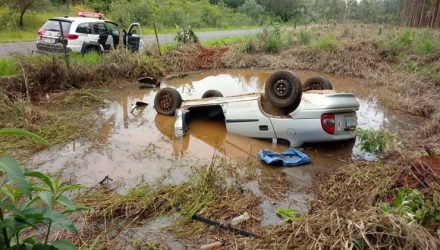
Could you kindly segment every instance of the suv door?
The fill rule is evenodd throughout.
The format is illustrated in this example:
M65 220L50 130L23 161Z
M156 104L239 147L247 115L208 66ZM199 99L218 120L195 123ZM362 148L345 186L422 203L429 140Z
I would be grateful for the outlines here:
M97 34L97 42L101 45L104 50L109 50L112 48L114 48L113 38L105 23L103 22L92 23L93 33L96 37Z
M106 25L110 32L113 39L114 47L115 49L119 45L120 39L119 27L118 26L116 23L109 21L105 21L106 23Z
M136 51L140 51L142 48L142 43L140 34L141 32L141 27L139 23L134 23L132 24L131 24L128 30L126 38L126 46L128 50L136 52Z

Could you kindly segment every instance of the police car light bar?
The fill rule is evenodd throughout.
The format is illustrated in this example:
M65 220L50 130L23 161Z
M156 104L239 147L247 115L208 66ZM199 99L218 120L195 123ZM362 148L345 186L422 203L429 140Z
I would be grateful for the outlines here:
M81 11L76 13L76 16L83 17L89 17L102 19L104 18L104 14L100 13L92 12L87 12Z

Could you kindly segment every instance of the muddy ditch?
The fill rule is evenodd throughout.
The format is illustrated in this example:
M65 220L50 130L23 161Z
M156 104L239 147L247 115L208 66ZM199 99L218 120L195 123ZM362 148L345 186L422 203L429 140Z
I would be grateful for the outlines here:
M27 160L26 166L35 166L45 172L56 173L69 182L80 183L99 193L84 200L95 209L103 205L99 203L106 196L125 192L140 185L184 185L193 177L199 166L209 166L215 158L236 169L227 169L226 182L239 181L239 189L250 195L247 199L234 191L225 197L238 204L228 213L217 212L228 208L222 202L206 213L216 219L226 222L243 212L250 212L253 219L245 228L258 232L263 227L282 223L275 211L278 207L290 208L301 213L307 213L314 194L310 192L316 173L331 174L342 166L358 160L376 160L376 156L363 153L354 141L305 145L301 149L311 157L313 164L292 168L276 168L265 166L256 159L256 152L263 148L279 151L286 149L287 145L274 145L268 141L246 138L226 133L225 125L221 122L198 119L190 121L188 134L183 138L174 138L173 133L174 118L158 115L153 107L153 100L158 89L139 89L137 83L113 88L99 94L106 100L107 105L96 113L97 124L89 129L94 136L86 140L82 138L38 152ZM134 246L155 242L162 246L177 249L196 247L205 243L221 239L231 243L231 235L211 228L205 235L200 231L201 225L193 222L182 226L176 226L177 219L168 213L173 210L172 206L144 218L148 222L142 222L136 213L126 218L131 224L124 224L122 229L105 229L105 245L112 246L129 241ZM330 79L336 91L354 93L361 104L358 114L359 127L371 129L386 129L394 133L403 134L428 119L396 112L380 105L377 97L371 90L373 85L369 81L310 71L296 71L297 76L303 81L312 76L322 75ZM264 81L274 71L261 69L215 70L194 73L179 79L164 80L162 87L170 86L176 88L184 99L200 98L207 89L218 89L224 96L264 91ZM102 232L94 225L98 219L89 214L83 217L81 238L93 231ZM196 239L183 233L188 228L195 227L196 235L203 235ZM137 100L150 104L145 107L133 108ZM79 244L88 244L94 240L92 233L85 242L75 241ZM248 207L241 204L248 199L252 200ZM162 226L156 226L162 221L169 221ZM107 219L114 218L113 210ZM152 203L166 204L159 200ZM141 195L138 199L147 199ZM126 207L126 213L131 209Z

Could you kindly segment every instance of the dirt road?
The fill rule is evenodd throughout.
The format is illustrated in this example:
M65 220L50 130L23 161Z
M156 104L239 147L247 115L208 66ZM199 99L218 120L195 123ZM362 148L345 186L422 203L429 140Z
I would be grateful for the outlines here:
M33 42L6 43L0 43L0 57L16 54L27 54L32 53L36 49L34 40ZM201 41L221 38L228 37L241 36L255 34L261 30L259 29L250 29L248 30L234 30L220 31L204 32L200 32L196 33ZM159 34L159 42L163 44L164 43L170 43L174 41L174 34ZM147 35L143 37L144 45L146 46L154 44L156 40L154 35Z

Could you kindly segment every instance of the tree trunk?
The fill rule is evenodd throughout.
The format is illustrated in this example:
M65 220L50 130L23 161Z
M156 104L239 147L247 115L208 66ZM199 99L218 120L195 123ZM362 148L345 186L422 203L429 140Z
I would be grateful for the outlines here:
M23 28L23 18L26 11L26 9L24 9L20 12L19 23L20 28Z

